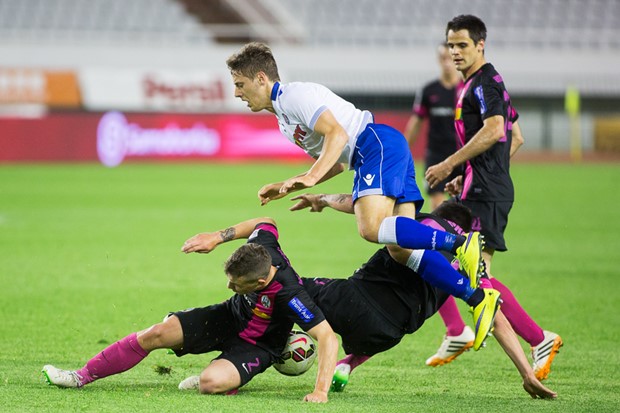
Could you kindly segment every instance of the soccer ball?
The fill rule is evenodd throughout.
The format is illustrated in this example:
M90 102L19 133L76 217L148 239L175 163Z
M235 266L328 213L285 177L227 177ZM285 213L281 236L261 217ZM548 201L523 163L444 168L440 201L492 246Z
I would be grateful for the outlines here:
M289 335L288 341L281 355L280 360L273 364L275 369L282 374L289 376L298 376L308 371L313 364L317 356L316 349L316 344L312 337L302 331L292 330Z

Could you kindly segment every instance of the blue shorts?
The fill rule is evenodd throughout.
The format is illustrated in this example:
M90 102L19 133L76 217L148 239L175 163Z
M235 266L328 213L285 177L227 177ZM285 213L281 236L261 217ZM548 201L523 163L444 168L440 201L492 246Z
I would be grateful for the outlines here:
M424 201L415 179L415 172L413 160L407 142L401 133L388 125L370 123L360 135L357 140L352 159L352 163L355 173L352 193L353 203L360 197L371 195L381 195L394 198L397 204L415 202L417 212L421 209Z

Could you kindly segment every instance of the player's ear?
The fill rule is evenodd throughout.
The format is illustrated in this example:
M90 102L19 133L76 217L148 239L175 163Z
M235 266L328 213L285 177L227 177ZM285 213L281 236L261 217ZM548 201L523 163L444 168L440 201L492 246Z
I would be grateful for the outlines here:
M268 79L267 75L262 71L259 71L256 76L257 81L258 81L261 86L267 83Z
M484 52L485 41L486 40L482 39L478 41L477 46L478 51L483 52Z

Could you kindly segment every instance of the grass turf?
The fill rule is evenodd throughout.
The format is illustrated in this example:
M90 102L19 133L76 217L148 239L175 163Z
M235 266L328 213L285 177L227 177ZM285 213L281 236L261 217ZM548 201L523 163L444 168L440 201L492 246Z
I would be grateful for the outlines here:
M178 358L156 351L131 371L96 382L79 391L45 386L39 369L46 363L69 369L78 368L109 343L157 322L169 311L218 302L228 297L221 263L242 241L227 243L208 255L184 255L179 250L184 240L197 232L220 229L255 216L272 216L278 221L283 247L300 275L346 277L376 249L357 236L354 217L329 211L318 214L287 212L290 201L281 200L260 208L255 194L262 184L286 178L303 170L301 165L160 165L138 164L108 170L98 165L20 165L0 167L0 411L184 411L352 411L375 412L416 411L600 411L620 411L620 354L616 348L620 333L620 292L618 286L620 215L620 165L513 165L517 197L507 232L510 252L496 255L492 273L510 286L525 308L545 328L561 333L565 343L546 384L560 394L555 401L531 400L521 388L520 377L492 338L485 350L467 353L446 367L428 368L423 361L437 349L444 331L438 316L428 321L423 328L390 351L375 357L354 373L345 393L330 395L329 405L303 405L300 400L312 389L316 370L296 378L283 377L272 369L257 377L233 397L205 396L177 391L176 384L189 375L197 374L215 354ZM352 175L344 174L318 187L321 192L348 192ZM172 367L169 375L156 374L156 366Z

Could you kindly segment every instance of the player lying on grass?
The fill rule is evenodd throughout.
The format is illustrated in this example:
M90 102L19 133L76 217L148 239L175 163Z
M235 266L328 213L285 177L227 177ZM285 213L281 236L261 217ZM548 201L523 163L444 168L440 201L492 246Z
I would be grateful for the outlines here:
M89 360L84 367L75 371L62 370L50 365L43 366L43 373L48 383L61 387L81 387L96 380L128 370L138 364L152 351L158 349L171 349L179 356L217 351L222 351L203 371L195 384L201 393L212 394L233 392L270 367L281 354L294 322L318 341L318 370L316 384L313 392L305 396L304 401L326 403L338 352L338 340L321 311L309 297L278 243L278 234L274 221L268 218L259 218L246 221L221 231L199 235L205 252L209 252L219 243L241 238L248 238L248 242L233 253L224 266L229 288L236 294L223 303L171 313L164 321L144 330L134 333L111 345ZM185 243L183 250L187 252L195 241L195 236Z
M341 335L344 349L348 356L339 362L332 387L336 391L342 391L347 382L350 371L367 360L373 355L391 348L400 342L403 336L419 329L427 318L435 314L447 297L447 293L425 281L409 268L398 263L391 257L386 248L382 248L349 279L303 278L304 287L322 310L334 330ZM517 368L523 379L523 387L534 398L555 398L556 394L541 384L536 378L524 355L517 338L505 318L498 311L498 318L495 323L495 336ZM296 198L301 200L294 208L299 209L312 206L312 210L319 210L326 206L344 210L350 205L350 195L323 197L307 194ZM187 241L184 247L184 252L210 252L222 240L213 234L200 234ZM467 209L458 204L443 204L436 214L446 216L466 227L471 225L471 215ZM460 226L436 216L428 216L421 221L426 224L438 224L451 231L460 232ZM198 375L183 380L179 386L183 389L197 389ZM446 258L453 259L452 255L446 253Z
M325 315L335 332L341 335L343 347L348 356L338 362L331 390L342 391L347 383L351 371L374 355L395 346L405 334L411 334L420 328L426 319L436 313L448 296L445 292L431 285L411 270L392 259L385 249L381 249L348 279L304 278L304 286ZM556 393L545 387L537 378L527 359L513 330L500 310L496 315L494 335L521 375L524 389L534 398L556 398ZM419 219L421 223L458 232L470 228L472 219L469 210L464 206L452 202L444 203L431 215L422 215ZM326 206L347 211L347 196L323 196L306 194L295 198L300 201L292 209L310 207L314 211L319 211ZM454 257L446 253L446 258L450 260Z
M483 316L495 313L484 308L496 308L500 293L490 287L484 294L477 287L476 280L482 269L481 250L483 243L477 232L456 235L421 225L413 219L422 206L423 198L416 183L414 163L406 140L400 132L386 125L374 123L372 113L357 108L322 85L306 82L281 83L277 64L270 48L263 43L248 43L226 61L235 87L235 96L244 101L254 113L265 110L276 115L281 133L316 160L308 171L284 181L263 185L258 194L262 205L285 196L290 192L314 186L342 172L344 164L355 171L352 194L358 231L365 240L386 245L395 258L454 296L461 298L473 308L475 331L474 349L478 350L486 339L492 320ZM440 250L456 254L471 283L460 283L461 278L439 254Z

